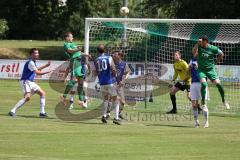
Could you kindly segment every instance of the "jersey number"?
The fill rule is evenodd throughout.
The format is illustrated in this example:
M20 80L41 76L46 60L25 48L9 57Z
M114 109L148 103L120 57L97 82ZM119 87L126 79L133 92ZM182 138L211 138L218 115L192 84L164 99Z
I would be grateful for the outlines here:
M102 60L97 62L99 71L106 70L107 70L107 63L106 59L104 59Z

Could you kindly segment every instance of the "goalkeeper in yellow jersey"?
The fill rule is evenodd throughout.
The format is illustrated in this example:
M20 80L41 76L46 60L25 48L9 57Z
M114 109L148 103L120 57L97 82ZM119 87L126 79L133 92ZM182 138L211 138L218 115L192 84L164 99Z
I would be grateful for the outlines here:
M175 94L180 90L182 91L186 90L187 92L187 96L190 101L190 89L191 77L189 73L188 66L188 65L185 61L181 59L181 53L178 51L174 53L174 58L175 62L173 66L174 68L174 73L173 80L172 80L174 85L170 87L170 98L172 103L173 109L166 113L169 114L176 114L177 112L176 98ZM179 80L176 84L175 81L178 77L179 75L180 82Z

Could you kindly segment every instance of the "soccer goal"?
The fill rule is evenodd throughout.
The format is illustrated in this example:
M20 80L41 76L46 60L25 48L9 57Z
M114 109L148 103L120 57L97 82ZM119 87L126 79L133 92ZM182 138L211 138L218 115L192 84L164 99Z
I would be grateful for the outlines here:
M125 89L126 99L138 101L137 107L147 108L149 110L166 111L171 108L171 103L168 90L168 86L173 76L173 53L179 50L182 54L182 58L188 63L192 56L192 48L200 36L207 35L211 44L218 46L225 54L224 58L221 65L217 65L218 74L225 88L226 98L231 106L231 111L226 111L222 105L220 96L216 87L209 82L210 98L208 102L209 108L211 112L220 113L240 113L240 24L240 20L208 19L142 19L120 18L86 18L85 25L85 52L97 55L96 50L96 46L100 43L106 44L107 53L110 54L114 50L120 50L124 52L125 58L132 72L129 80L125 85ZM179 111L185 112L189 112L191 105L186 96L186 92L179 91L176 95L177 99L177 106Z

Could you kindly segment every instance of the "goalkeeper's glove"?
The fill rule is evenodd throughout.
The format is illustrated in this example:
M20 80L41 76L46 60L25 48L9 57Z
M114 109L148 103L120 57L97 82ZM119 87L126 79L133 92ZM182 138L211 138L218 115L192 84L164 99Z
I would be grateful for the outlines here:
M169 88L172 88L175 84L175 80L172 80L169 84Z
M182 85L186 85L186 83L187 82L184 81L180 82Z

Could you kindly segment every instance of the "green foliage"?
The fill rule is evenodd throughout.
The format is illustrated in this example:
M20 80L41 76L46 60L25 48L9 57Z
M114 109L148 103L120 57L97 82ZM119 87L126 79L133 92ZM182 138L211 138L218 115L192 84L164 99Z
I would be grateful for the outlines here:
M0 13L0 19L6 19L10 28L6 38L13 39L62 39L63 32L72 31L78 39L84 39L84 22L86 17L122 17L119 12L119 10L123 5L123 0L67 0L65 4L58 0L16 0L12 1L6 0L1 0L0 3L1 8ZM128 7L130 10L128 17L133 18L211 18L240 18L239 12L240 8L240 1L234 0L224 0L220 1L214 0L201 0L201 3L196 0L128 0Z
M5 32L9 30L7 23L8 22L4 19L0 19L0 38L5 36Z
M153 11L149 14L155 15L159 15L156 17L167 18L197 18L195 19L202 18L220 18L218 19L224 18L229 19L240 18L239 12L240 6L240 1L236 0L224 0L220 1L216 0L200 0L202 1L194 0L145 0L144 3L145 9L150 9Z
M30 1L22 0L18 0L12 1L2 0L0 3L1 9L0 13L0 17L4 18L9 22L9 26L10 30L7 38L18 39L52 39L60 36L62 31L61 27L64 27L64 23L62 21L65 11L65 7L61 6L59 0L43 0L45 1L39 0Z

